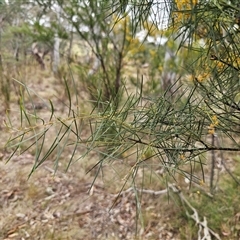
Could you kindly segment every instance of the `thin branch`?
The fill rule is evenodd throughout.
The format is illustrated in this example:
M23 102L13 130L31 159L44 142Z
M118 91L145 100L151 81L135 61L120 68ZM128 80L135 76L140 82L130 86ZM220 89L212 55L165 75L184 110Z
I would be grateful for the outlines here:
M156 196L160 195L165 194L168 192L168 189L165 189L157 191L146 189L142 189L130 187L131 188L127 188L129 189L123 191L119 194L118 192L118 194L114 194L113 196L118 197L125 194L130 192L133 191L137 191L141 193L143 193L150 194Z
M215 147L211 146L207 147L191 148L167 148L156 145L154 145L150 143L145 142L140 139L136 140L137 139L127 138L131 141L148 146L155 147L153 148L161 149L165 151L175 151L177 150L181 152L191 152L189 153L196 151L212 151L216 150L223 151L233 151L237 152L240 151L240 148L222 147Z
M211 55L210 60L215 60L220 62L232 68L237 71L240 71L240 69L225 61L219 58L215 55Z
M214 186L213 188L214 175L215 161L215 151L213 150L211 151L212 155L211 169L210 182L210 190L213 195ZM212 146L216 145L215 144L215 136L216 135L212 134Z

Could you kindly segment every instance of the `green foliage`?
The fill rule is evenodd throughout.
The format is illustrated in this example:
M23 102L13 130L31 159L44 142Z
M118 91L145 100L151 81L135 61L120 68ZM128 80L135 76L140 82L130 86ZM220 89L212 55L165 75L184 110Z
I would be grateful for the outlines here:
M86 64L77 66L79 77L90 95L93 108L88 115L80 113L78 106L74 105L67 81L65 81L68 100L68 115L59 117L55 115L53 102L49 103L49 119L38 116L36 112L32 115L24 107L24 101L20 106L21 125L16 128L8 142L8 148L13 148L13 152L9 159L17 152L21 154L30 149L35 148L35 162L31 174L56 151L55 163L57 168L63 150L67 148L71 151L68 168L73 161L78 160L93 152L97 154L99 158L92 169L96 168L95 181L105 165L124 160L128 163L123 186L128 183L141 188L143 178L140 172L144 169L154 172L160 168L163 172L162 176L166 182L178 182L179 176L193 184L201 185L205 183L209 185L213 200L203 194L193 201L194 206L210 218L209 222L215 230L221 231L222 218L218 217L224 214L227 219L235 213L234 208L226 206L229 202L239 211L236 204L239 200L236 194L240 180L224 165L223 153L228 152L236 153L240 151L239 132L240 109L239 102L240 43L239 27L236 23L236 17L239 13L239 8L226 1L192 1L184 5L182 1L173 1L167 7L169 17L167 32L162 31L169 39L164 50L140 42L134 36L137 31L146 24L155 4L153 1L120 1L116 3L112 1L83 1L79 6L75 0L67 2L61 1L61 5L68 21L75 30L80 40L86 42L93 54L96 65L95 69L86 70ZM150 64L149 71L154 91L145 91L145 83L139 81L139 77L125 76L131 78L135 85L134 91L128 89L129 85L123 81L124 60L140 64L146 62ZM220 156L220 163L234 182L215 198L214 194L221 183L223 187L226 182L217 181L215 164L217 152ZM38 33L37 37L39 41L50 42L54 36L52 30L35 23L34 27ZM57 125L56 136L45 153L43 150L48 134L52 134L51 128ZM79 157L76 150L85 147L85 151ZM21 83L30 96L29 87ZM11 130L13 125L9 117L8 126ZM165 86L157 86L158 80L160 85L164 80ZM89 30L84 32L86 25ZM60 29L54 23L55 29ZM64 31L62 37L67 37ZM85 133L86 128L90 134Z
M125 46L128 41L128 27L122 28L123 34L118 42L116 39L117 35L111 35L111 25L105 14L111 14L111 10L108 9L109 3L98 3L90 1L89 4L83 3L81 12L73 2L71 12L68 5L66 5L66 13L77 16L76 21L72 22L79 36L88 43L98 60L100 66L93 75L85 74L87 87L96 103L96 107L89 118L96 120L91 137L88 141L93 142L86 152L97 151L99 144L107 148L111 145L111 154L106 153L101 161L113 157L112 153L122 151L120 155L126 152L134 146L137 158L134 168L138 169L139 165L151 162L151 158L159 160L159 164L174 178L177 171L191 180L198 181L204 180L204 174L202 177L196 176L191 166L190 172L184 170L185 165L202 164L198 158L203 153L216 150L223 151L239 151L239 145L237 140L239 113L238 103L235 102L239 90L238 81L238 57L234 55L238 48L238 35L234 33L230 35L231 42L225 39L220 40L215 38L216 30L218 35L222 35L222 28L227 29L222 21L221 15L228 16L228 11L224 12L218 8L213 12L211 3L195 7L191 17L185 17L186 24L181 32L178 28L172 32L180 37L188 33L188 38L194 40L194 35L198 33L199 28L208 24L209 34L204 37L205 45L204 50L191 42L181 38L179 49L183 49L182 53L192 51L197 53L193 62L185 61L186 70L181 73L181 81L177 88L172 91L173 86L169 86L161 96L153 97L142 95L143 85L139 86L140 94L126 96L125 103L121 103L120 97L126 86L121 87L121 75ZM35 28L39 32L40 40L51 41L53 32L36 23ZM213 143L208 138L217 132L223 139L227 139L227 146ZM141 153L147 146L154 149L154 154L146 159L141 159ZM72 124L76 124L76 113L74 108L69 110L73 112L72 121L70 125L66 125L66 132L60 137L61 141L71 128ZM142 13L142 22L149 13L151 4L146 6L142 4L142 12L137 13L136 18ZM87 25L90 30L86 37L79 29L79 23ZM183 83L187 74L191 74L193 84L189 85ZM152 65L156 67L159 51L152 59ZM80 144L78 133L76 131L76 143ZM36 161L42 163L47 156L40 160L37 156ZM210 17L211 21L205 22L206 16ZM168 62L169 71L178 66L170 67ZM229 5L230 10L235 11L235 9ZM96 111L100 117L95 118ZM111 43L114 49L108 48ZM219 49L218 53L213 49ZM31 131L34 137L35 132ZM133 25L135 20L131 20ZM20 135L25 136L24 132ZM206 64L201 66L202 62Z
M38 22L35 22L33 26L33 30L31 29L29 33L30 34L34 37L34 41L38 41L44 43L50 43L52 46L53 42L54 34L53 28L49 28L45 27Z

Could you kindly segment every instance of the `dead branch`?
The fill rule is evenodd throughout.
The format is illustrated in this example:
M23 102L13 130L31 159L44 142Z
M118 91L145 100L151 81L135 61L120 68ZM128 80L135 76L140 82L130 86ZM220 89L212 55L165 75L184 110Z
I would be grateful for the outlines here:
M209 240L213 239L210 237L213 236L218 240L222 240L221 239L217 233L216 233L207 226L207 221L206 217L203 217L203 221L200 221L199 215L197 211L188 201L180 190L173 184L172 183L169 187L174 193L178 194L179 197L184 205L187 205L189 209L190 208L193 213L191 215L188 210L186 210L186 214L195 221L199 228L198 233L198 240Z
M130 187L131 188L126 189L128 190L122 191L118 194L114 194L115 197L120 197L118 196L125 195L125 194L130 192L133 191L137 191L141 193L145 193L154 195L155 196L167 193L168 191L168 189L164 189L159 191L150 190L146 189L142 189Z
M45 69L44 57L51 51L48 49L43 50L43 51L39 49L38 45L37 44L39 43L35 42L32 45L32 53L36 60L40 65L42 69Z

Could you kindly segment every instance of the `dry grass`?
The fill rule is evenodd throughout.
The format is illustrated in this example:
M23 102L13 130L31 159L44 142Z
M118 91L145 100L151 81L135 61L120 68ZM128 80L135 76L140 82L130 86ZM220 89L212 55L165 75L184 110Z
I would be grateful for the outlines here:
M116 199L118 191L113 191L114 184L120 188L119 178L111 179L115 182L110 188L104 184L105 180L98 179L91 190L90 188L93 177L85 174L85 172L80 161L73 164L66 174L61 167L55 175L51 161L45 163L27 180L28 173L30 172L34 160L31 155L26 154L22 156L14 158L11 162L6 165L3 160L0 165L1 181L0 191L1 195L0 202L2 213L0 219L1 239L135 239L136 232L139 239L156 239L161 235L163 239L173 239L177 232L172 226L170 219L171 215L178 209L166 201L166 196L156 197L142 196L142 204L141 215L138 216L143 225L139 224L136 230L136 209L136 200L133 192L129 192L120 196Z

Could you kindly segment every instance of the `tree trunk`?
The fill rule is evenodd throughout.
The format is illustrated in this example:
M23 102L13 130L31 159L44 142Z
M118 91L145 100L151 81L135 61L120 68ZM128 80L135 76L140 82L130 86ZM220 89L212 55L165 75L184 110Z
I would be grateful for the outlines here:
M60 44L60 40L57 33L55 33L54 42L53 54L53 58L52 69L55 75L57 73L60 62L60 55L59 50Z

